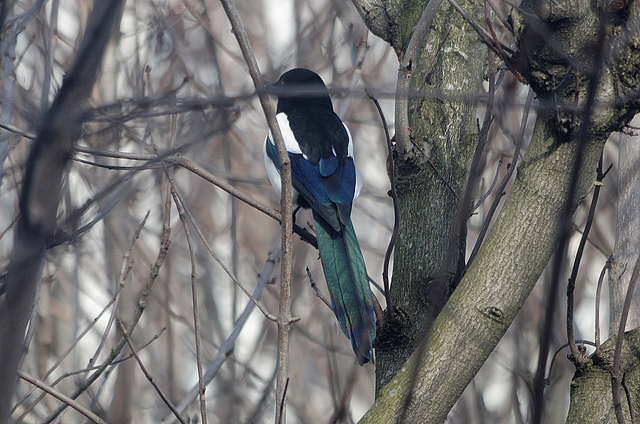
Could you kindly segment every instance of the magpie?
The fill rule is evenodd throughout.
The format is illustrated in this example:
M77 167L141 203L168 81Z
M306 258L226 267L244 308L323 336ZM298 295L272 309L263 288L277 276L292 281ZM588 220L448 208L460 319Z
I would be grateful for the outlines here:
M276 116L290 158L294 205L307 209L311 208L314 220L317 243L325 277L331 298L333 310L343 332L350 340L359 364L363 365L373 359L373 343L376 333L375 318L372 305L372 295L363 258L350 217L352 206L360 191L362 182L354 163L352 138L347 128L334 112L327 88L318 74L306 69L296 68L284 73L276 83L267 86L267 91L278 96ZM270 129L264 142L264 159L269 179L277 193L281 195L281 182L278 157Z

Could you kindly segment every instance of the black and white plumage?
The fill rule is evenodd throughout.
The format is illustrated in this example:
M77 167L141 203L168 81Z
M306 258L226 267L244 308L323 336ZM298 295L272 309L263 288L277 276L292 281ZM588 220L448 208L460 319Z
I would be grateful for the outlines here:
M373 342L376 333L372 301L365 265L350 217L353 202L358 196L362 183L353 160L353 142L348 130L334 111L326 86L320 77L312 71L298 68L286 72L268 89L278 96L277 119L290 158L294 201L296 205L312 209L320 255L335 314L345 335L351 340L352 346L361 365L373 359ZM264 148L265 164L269 178L276 191L280 194L281 186L277 155L270 130L265 140Z

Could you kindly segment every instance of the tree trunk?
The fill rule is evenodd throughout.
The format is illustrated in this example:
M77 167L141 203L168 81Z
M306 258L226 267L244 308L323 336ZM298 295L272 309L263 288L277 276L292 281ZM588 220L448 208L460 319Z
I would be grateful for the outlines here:
M613 401L610 370L612 366L616 340L615 336L602 345L602 348L598 356L593 356L593 360L576 372L571 385L571 403L566 424L614 424L618 422L615 415ZM640 408L640 328L625 333L621 355L620 375L624 376L620 388L620 396L622 409L627 423L632 423L628 412L631 406L636 416Z
M410 150L399 152L396 158L396 185L401 214L400 228L395 248L391 297L394 319L382 324L376 344L376 363L377 389L381 388L393 377L420 342L452 291L464 266L465 241L453 232L461 209L467 214L467 208L459 202L463 198L471 160L479 136L476 121L476 99L481 90L485 55L476 34L450 5L444 3L435 17L416 60L409 60L411 69L399 70L411 73L410 92L420 96L409 96L408 109L408 123L411 136ZM398 26L393 37L393 46L401 51L406 48L414 28L422 12L425 1L410 10L408 5L398 17ZM464 2L471 15L480 16L482 9L477 2ZM455 248L450 252L449 244L453 237ZM400 120L396 118L396 125L402 125Z
M539 117L529 148L519 169L516 181L497 220L474 261L430 329L422 345L403 366L394 379L382 389L378 398L362 422L390 422L408 406L407 422L444 422L450 409L504 334L541 274L555 248L559 215L566 201L573 162L577 145L573 143L555 144L555 121L549 116ZM592 185L595 168L605 140L595 139L589 142L581 163L578 184L578 198L584 197ZM409 392L412 399L405 405ZM579 202L574 200L572 210Z
M631 277L631 272L640 252L640 142L640 137L622 133L620 140L618 170L619 174L618 185L618 191L619 195L617 211L616 234L614 252L610 262L609 278L610 308L610 317L609 334L617 334L622 310L627 290ZM640 326L640 291L636 290L633 294L631 306L625 329L630 330ZM640 115L636 115L631 125L636 128L640 125Z
M415 110L414 140L417 144L408 160L398 161L402 224L395 257L392 303L406 313L405 325L392 342L401 346L376 346L378 383L383 384L398 370L396 376L380 390L376 402L361 422L394 422L401 416L407 422L443 423L451 407L477 372L509 326L538 279L557 245L562 210L573 212L592 187L597 163L608 134L623 127L639 109L639 102L625 94L640 89L640 50L636 49L638 34L614 28L602 8L594 9L586 0L575 2L546 2L522 3L523 14L511 13L519 51L506 59L512 69L529 83L537 95L541 108L529 148L518 170L517 179L496 221L478 254L447 303L429 328L429 319L439 308L430 304L430 293L441 272L455 276L457 261L451 261L451 266L440 268L450 235L458 204L450 199L450 191L440 189L441 180L424 162L428 157L456 193L462 194L472 146L468 124L475 118L475 108L463 109L468 115L442 114L446 110L452 110L446 99L416 101ZM387 9L386 18L392 22L387 32L380 29L379 11L387 3L355 1L369 26L375 20L377 34L390 41L401 54L407 35L393 24L394 11L401 10L408 28L414 29L417 12L410 7ZM452 83L459 91L457 67L447 67L449 55L443 53L427 78L438 90ZM631 10L614 16L618 25L624 22L623 28L640 28L637 2L631 2ZM474 44L470 42L463 48L442 50L466 57L477 57L467 49ZM416 345L420 346L399 369L397 365ZM472 16L479 15L472 5L466 3L461 6ZM444 12L450 7L444 3L438 16L454 20ZM441 31L436 37L427 46L438 45L444 35ZM428 327L426 338L420 337L422 330ZM452 127L458 127L455 137L451 137ZM451 37L458 26L450 24L452 28ZM459 65L472 67L472 61Z

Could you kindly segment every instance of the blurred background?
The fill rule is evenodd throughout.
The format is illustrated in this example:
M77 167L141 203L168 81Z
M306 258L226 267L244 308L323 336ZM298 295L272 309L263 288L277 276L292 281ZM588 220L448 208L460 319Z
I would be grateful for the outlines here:
M184 416L199 421L198 402L189 393L197 384L190 253L184 228L174 204L168 216L166 166L154 156L172 153L207 173L181 167L172 168L175 188L186 210L194 252L203 367L206 371L215 360L223 362L206 391L208 421L214 423L272 423L275 407L276 326L256 308L240 329L235 323L249 301L230 275L252 292L279 237L279 224L272 217L230 195L203 176L213 175L268 208L279 208L279 200L265 176L262 148L267 126L245 64L220 3L207 0L127 1L119 30L114 35L93 94L79 150L73 157L58 212L58 245L48 250L36 313L28 330L32 341L22 370L69 395L107 357L121 335L116 320L131 321L160 249L165 218L171 226L169 251L153 285L144 313L131 338L149 374L174 405L188 405ZM380 102L392 136L398 60L390 45L369 33L352 4L338 0L252 0L237 3L265 80L274 81L289 68L306 67L320 74L333 93L334 110L345 120L354 140L356 165L363 174L364 186L352 216L371 279L382 285L382 264L393 224L393 206L388 196L387 151L382 121L365 88ZM0 189L0 265L5 269L12 246L22 175L37 124L52 102L82 38L91 3L85 0L13 1L3 31L0 139L8 144ZM292 326L287 410L289 423L330 423L340 407L348 408L348 422L356 422L374 401L375 365L359 366L332 312L315 294L306 271L328 299L317 250L294 237L293 315L301 319ZM450 413L450 423L527 423L531 385L536 365L545 273L503 340ZM151 423L174 418L126 348L78 401L113 423ZM596 284L601 270L613 249L615 224L617 135L606 144L604 166L614 165L606 178L578 278L576 298L576 338L594 340ZM494 118L481 173L475 180L477 209L467 225L469 254L494 193L483 203L479 201L510 163L528 89L506 72L499 78ZM564 349L548 364L548 422L564 422L573 368ZM59 402L20 379L12 418L25 424L51 421ZM259 303L274 316L278 312L279 272L277 263ZM588 197L573 218L576 226L567 255L574 256L590 202ZM565 344L564 308L559 307L552 346L554 352ZM600 313L602 340L608 339L607 287L605 283ZM67 407L58 422L83 422L84 417ZM234 330L241 330L229 355L218 354ZM298 215L297 224L306 227L312 216L306 212ZM477 93L478 115L482 118L484 93ZM495 26L503 44L513 42ZM495 8L509 14L508 5L496 2ZM567 303L563 290L559 292L559 305ZM373 290L384 307L384 295Z

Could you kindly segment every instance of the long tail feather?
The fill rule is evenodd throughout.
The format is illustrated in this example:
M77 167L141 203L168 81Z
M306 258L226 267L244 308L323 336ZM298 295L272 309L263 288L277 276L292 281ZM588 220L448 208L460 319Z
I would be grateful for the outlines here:
M350 339L360 365L364 364L373 358L373 342L376 332L374 315L371 294L364 262L351 220L338 232L314 211L314 217L317 241L324 272L331 298L334 312L345 335Z

